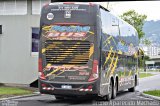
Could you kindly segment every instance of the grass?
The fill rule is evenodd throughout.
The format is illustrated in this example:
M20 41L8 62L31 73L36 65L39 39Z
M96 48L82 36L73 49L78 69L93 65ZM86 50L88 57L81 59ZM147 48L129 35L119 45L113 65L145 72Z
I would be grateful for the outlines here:
M160 70L147 70L147 72L160 72Z
M146 77L153 76L153 74L149 73L139 73L139 77L142 78Z
M148 72L160 72L160 69L153 70L149 69L145 70ZM139 72L144 72L144 69L139 69Z
M14 96L23 95L32 94L33 92L33 91L21 88L15 87L0 87L0 98Z
M143 93L151 95L160 97L160 90L153 90L149 91L144 91Z

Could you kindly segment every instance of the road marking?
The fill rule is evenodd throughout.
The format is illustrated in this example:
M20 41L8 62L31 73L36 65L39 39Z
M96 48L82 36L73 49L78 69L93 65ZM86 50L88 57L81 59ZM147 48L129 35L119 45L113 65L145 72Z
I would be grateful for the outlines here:
M140 96L135 96L142 99L153 100L153 99Z

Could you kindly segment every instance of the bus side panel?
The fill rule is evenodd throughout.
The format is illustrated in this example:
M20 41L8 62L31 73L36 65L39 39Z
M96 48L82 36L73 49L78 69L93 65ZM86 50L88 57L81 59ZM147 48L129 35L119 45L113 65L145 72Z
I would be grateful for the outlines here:
M100 50L101 50L101 70L100 91L100 95L102 95L103 96L109 94L108 89L110 82L112 76L113 78L113 82L115 85L116 79L117 81L116 76L118 79L118 90L122 90L130 88L135 86L135 76L137 68L137 56L138 38L137 40L135 31L136 32L133 27L125 22L119 24L122 20L114 16L107 11L103 10L105 9L100 9L100 16L102 24L101 26L102 30L101 33L102 39L101 44L102 46Z
M101 96L105 96L105 95L109 94L109 86L111 77L113 77L113 79L115 79L115 75L118 75L116 74L118 61L117 47L116 49L117 44L119 41L119 33L118 24L118 20L117 18L113 16L107 11L103 9L100 9L101 14L101 23L102 21L101 29L102 27L101 34L102 38L101 39L101 73L100 94ZM114 23L112 23L113 21L114 19Z
M119 61L119 63L122 63L123 61L123 71L120 71L119 69L119 89L117 90L122 90L126 89L131 88L137 85L135 81L137 81L136 76L137 78L137 74L138 70L137 72L138 66L137 62L138 56L138 36L135 29L130 25L122 20L119 20L119 28L121 33L120 34L121 38L121 42L122 40L124 44L123 47L121 44L121 48L123 48L127 51L125 52L123 52L124 50L121 51L124 53L120 56Z

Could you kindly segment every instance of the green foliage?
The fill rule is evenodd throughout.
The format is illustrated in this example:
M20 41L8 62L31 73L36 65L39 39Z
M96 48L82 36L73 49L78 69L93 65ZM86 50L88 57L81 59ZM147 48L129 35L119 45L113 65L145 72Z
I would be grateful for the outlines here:
M146 39L142 40L142 44L147 45L145 46L150 46L151 45L151 41L150 40L145 38Z
M147 73L140 73L139 76L141 78L152 76L153 76L153 74Z
M145 94L147 94L160 97L160 90L153 90L149 91L144 91Z
M144 59L145 61L149 60L149 56L144 56Z
M139 39L141 39L145 34L142 30L144 23L144 22L147 17L146 15L142 15L137 13L137 12L134 11L136 10L130 10L126 12L121 15L120 17L124 20L130 24L137 30Z
M13 87L0 87L0 95L19 95L28 94L32 94L32 91L19 88Z
M144 67L144 59L143 61L140 57L138 61L139 61L138 64L139 62L139 67L142 68Z
M139 63L138 61L139 65L139 67L142 68L146 67L145 66L145 61L149 60L149 57L148 56L144 56L144 58L142 58L142 57L138 59Z

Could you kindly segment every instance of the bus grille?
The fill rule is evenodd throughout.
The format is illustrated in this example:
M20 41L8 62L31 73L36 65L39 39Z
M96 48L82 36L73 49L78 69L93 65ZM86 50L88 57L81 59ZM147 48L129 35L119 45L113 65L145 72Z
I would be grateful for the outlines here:
M45 42L46 54L46 60L47 64L76 64L85 64L87 63L89 59L89 55L90 45L89 41L64 41L66 40L62 41L48 40Z

